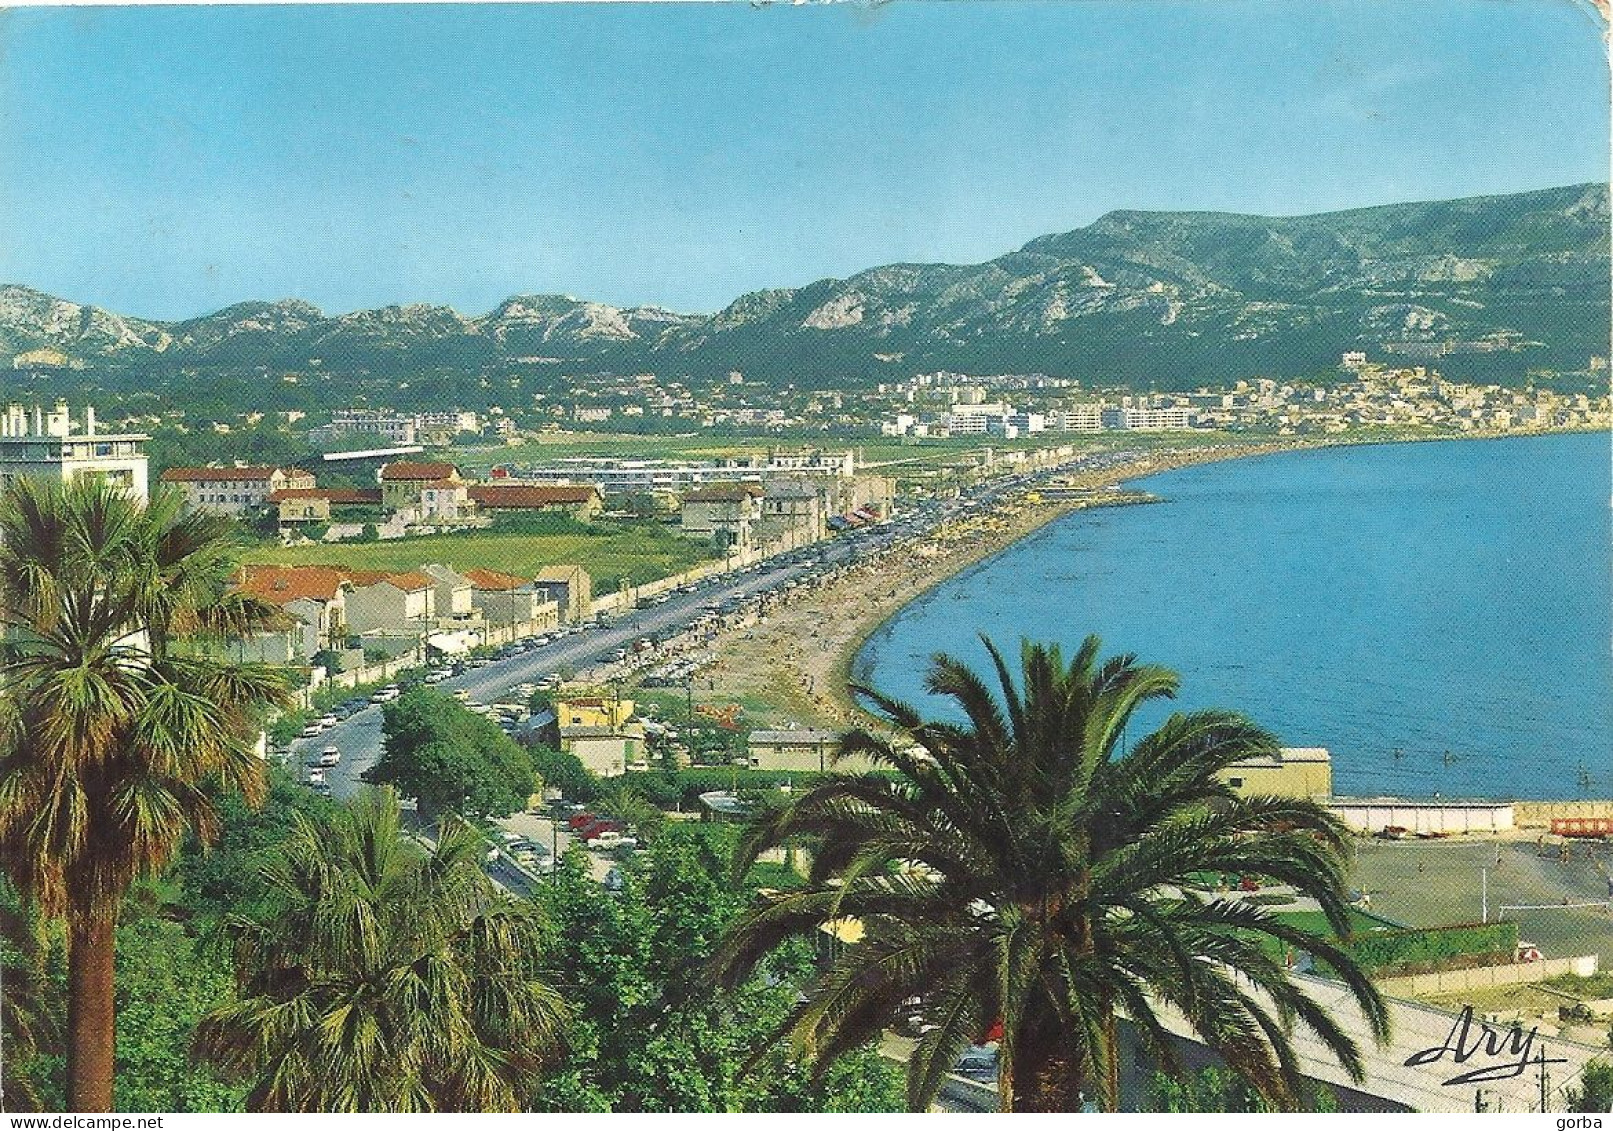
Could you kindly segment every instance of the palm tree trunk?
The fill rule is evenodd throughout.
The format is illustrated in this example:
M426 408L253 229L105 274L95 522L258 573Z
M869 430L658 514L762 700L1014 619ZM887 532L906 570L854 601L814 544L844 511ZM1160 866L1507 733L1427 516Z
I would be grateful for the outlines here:
M68 984L68 1107L75 1112L109 1112L113 1109L115 1048L114 951L115 941L115 917L109 914L75 910L70 925Z
M1023 1024L1015 1043L1008 1091L1014 1112L1075 1113L1082 1111L1085 1074L1078 1055L1073 1055L1057 1023L1048 1017Z
M1103 1038L1105 1046L1105 1084L1102 1109L1108 1112L1120 1111L1120 1062L1116 1015L1113 1003L1106 1001L1103 1023Z

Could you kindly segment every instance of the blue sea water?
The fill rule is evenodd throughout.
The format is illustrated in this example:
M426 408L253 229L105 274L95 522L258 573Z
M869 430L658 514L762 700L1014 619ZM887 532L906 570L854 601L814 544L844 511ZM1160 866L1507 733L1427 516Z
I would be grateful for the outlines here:
M1174 708L1224 707L1240 710L1293 746L1327 746L1333 753L1335 791L1347 795L1568 798L1613 796L1613 546L1609 436L1582 434L1340 448L1281 454L1168 472L1133 483L1170 499L1166 504L1085 511L1062 519L931 591L872 636L855 663L857 678L939 713L947 707L922 691L927 659L942 650L983 666L979 631L1015 651L1020 637L1062 641L1070 652L1088 632L1102 636L1106 654L1125 651L1180 672L1183 686L1176 702L1138 720L1149 727Z

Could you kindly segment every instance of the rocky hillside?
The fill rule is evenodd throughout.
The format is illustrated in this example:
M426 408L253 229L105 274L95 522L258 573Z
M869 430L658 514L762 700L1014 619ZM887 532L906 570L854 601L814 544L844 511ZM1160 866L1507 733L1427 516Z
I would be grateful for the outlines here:
M806 286L748 294L714 315L682 315L654 308L624 309L552 294L513 297L479 318L423 303L331 316L302 301L245 303L199 318L170 324L129 318L15 286L0 287L0 357L167 374L180 369L320 366L328 373L394 373L486 365L561 362L571 367L700 376L741 368L752 380L845 386L939 366L972 372L1031 371L1175 386L1256 373L1298 374L1326 369L1348 348L1462 367L1508 379L1536 367L1575 368L1607 349L1609 333L1609 205L1606 185L1584 185L1499 197L1389 206L1288 219L1207 213L1114 212L1081 229L1038 239L981 265L896 264Z

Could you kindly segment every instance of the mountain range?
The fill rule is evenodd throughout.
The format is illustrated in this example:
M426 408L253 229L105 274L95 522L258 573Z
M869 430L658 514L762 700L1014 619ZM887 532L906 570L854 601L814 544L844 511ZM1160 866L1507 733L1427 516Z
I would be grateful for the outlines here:
M941 368L974 373L1029 372L1168 388L1259 374L1297 376L1331 369L1345 349L1438 363L1506 380L1540 368L1584 369L1591 355L1609 352L1609 198L1607 185L1589 184L1500 196L1382 206L1297 218L1199 212L1113 211L1086 227L1037 239L980 265L891 264L839 279L746 294L715 314L681 314L653 307L621 308L560 295L516 295L479 317L438 305L411 304L330 316L302 300L244 302L198 318L166 322L126 316L15 285L0 286L0 362L161 378L206 371L307 370L368 377L511 366L559 367L564 373L653 371L665 377L706 377L740 369L751 382L841 387Z

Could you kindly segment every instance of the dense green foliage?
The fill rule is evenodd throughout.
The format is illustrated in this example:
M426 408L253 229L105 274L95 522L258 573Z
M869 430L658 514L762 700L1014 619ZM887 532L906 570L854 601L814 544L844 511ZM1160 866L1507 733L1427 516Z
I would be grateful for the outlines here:
M502 817L525 807L538 782L530 756L494 723L474 713L450 697L423 687L410 689L383 709L384 751L379 761L364 774L366 782L394 785L404 796L417 798L427 813L455 813L476 817Z
M770 1049L751 1073L742 1071L788 1012L798 986L811 976L811 951L801 947L776 957L764 974L730 991L719 990L703 970L723 933L748 902L748 886L728 884L723 878L732 831L708 826L671 826L657 843L647 868L628 868L620 892L610 893L587 878L582 860L574 854L562 863L554 884L538 895L554 932L547 952L557 986L578 1009L570 1057L542 1090L540 1106L559 1111L890 1111L901 1108L899 1074L871 1048L859 1049L816 1081L783 1049Z
M1570 1089L1567 1095L1567 1111L1577 1113L1604 1113L1613 1112L1613 1063L1598 1061L1587 1065L1581 1076L1578 1086Z
M1513 921L1351 934L1345 946L1364 970L1375 972L1414 967L1436 968L1453 960L1483 956L1505 955L1508 961L1515 955L1519 938L1518 925Z
M1156 1072L1150 1076L1144 1101L1144 1110L1172 1114L1214 1113L1272 1113L1275 1109L1247 1080L1223 1068L1207 1067L1196 1073L1170 1074ZM1323 1086L1316 1086L1303 1098L1302 1109L1317 1112L1333 1112L1337 1110L1337 1101L1331 1090Z
M242 1110L244 1089L221 1079L211 1067L197 1062L189 1053L193 1035L203 1017L233 996L233 979L226 954L207 940L189 933L181 923L150 914L119 928L117 942L120 972L118 988L116 1106L119 1111L229 1112Z
M537 774L545 787L560 789L566 800L587 803L598 797L601 791L600 779L587 769L575 755L563 753L548 747L528 747L528 755Z

